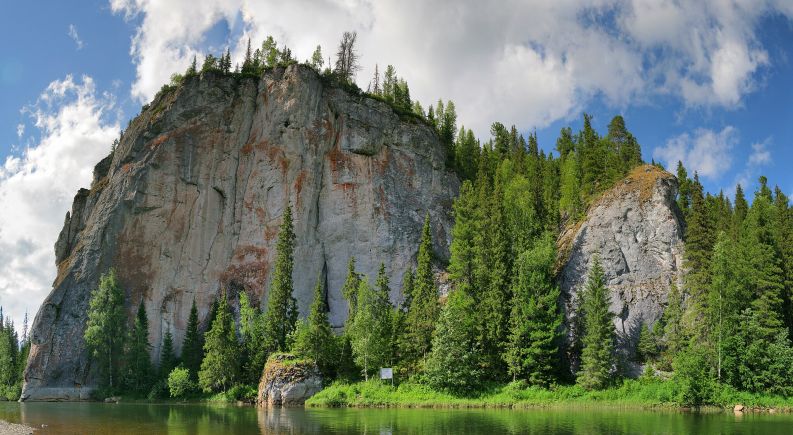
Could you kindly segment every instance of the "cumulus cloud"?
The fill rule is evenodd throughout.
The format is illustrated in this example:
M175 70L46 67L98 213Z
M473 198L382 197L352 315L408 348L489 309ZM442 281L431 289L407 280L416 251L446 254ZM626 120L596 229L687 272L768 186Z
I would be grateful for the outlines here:
M757 87L757 74L771 62L755 34L762 19L777 12L793 19L793 8L787 0L746 0L683 2L672 0L586 0L473 2L406 0L295 0L291 1L217 0L110 0L112 10L127 17L142 17L130 50L137 67L137 78L132 86L133 96L141 102L148 102L173 72L183 72L194 55L206 49L206 33L222 21L235 31L228 43L238 62L249 37L255 42L270 34L289 46L299 59L307 59L318 43L330 54L343 30L358 30L363 69L358 75L358 84L365 88L375 64L393 64L411 86L411 94L427 105L439 98L456 100L460 121L486 135L490 121L498 120L525 128L544 126L577 113L592 97L603 97L610 105L622 107L658 94L672 95L690 106L739 107L743 96ZM212 47L218 52L226 47Z
M664 162L667 169L676 167L678 160L682 162L689 172L695 171L702 177L717 180L728 170L732 167L732 158L733 150L738 141L738 130L732 126L727 126L718 132L705 128L698 129L692 134L684 133L668 140L665 145L655 148L653 152L653 158Z
M70 209L72 198L79 187L85 187L90 183L93 165L108 153L113 139L119 134L119 124L112 95L97 93L93 80L85 76L78 80L69 76L50 84L34 104L24 109L38 133L35 143L22 154L8 157L0 168L0 305L20 324L26 310L33 316L50 289L55 274L53 245L63 224L64 215Z
M83 42L80 38L75 25L70 23L68 31L68 36L75 42L77 49L77 50L81 50L83 47Z

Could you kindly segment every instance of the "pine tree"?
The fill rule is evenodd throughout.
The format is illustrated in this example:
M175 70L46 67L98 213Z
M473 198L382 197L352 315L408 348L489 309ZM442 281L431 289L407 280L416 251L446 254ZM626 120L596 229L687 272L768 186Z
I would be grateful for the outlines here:
M198 375L200 387L206 392L224 391L233 385L236 380L239 367L239 348L233 319L225 292L219 300L217 315L206 334L204 348L205 356L202 362Z
M298 314L296 300L293 295L293 279L292 275L294 259L293 257L295 238L292 219L291 205L287 205L283 216L276 248L276 257L273 278L268 297L268 304L265 312L264 329L264 336L265 340L264 347L268 353L285 351L289 348L287 340L294 330Z
M117 376L116 375L123 347L124 327L124 296L116 277L115 271L111 269L101 276L98 288L93 291L89 303L87 326L84 334L84 338L88 349L101 371L103 384L112 390L118 386Z
M605 388L612 379L615 363L614 342L616 333L613 321L613 315L609 310L610 299L609 292L604 283L604 273L599 259L596 255L593 259L582 300L582 313L584 317L584 334L582 338L583 349L581 357L581 369L577 375L577 383L588 390Z
M329 379L336 375L336 367L338 363L338 353L336 347L336 340L331 328L328 317L328 309L326 305L321 277L318 277L314 292L312 304L307 319L300 321L295 333L295 338L292 350L296 355L313 359L317 364L324 377Z
M521 254L516 265L516 277L513 287L512 310L510 316L510 327L507 348L505 354L509 374L515 379L519 378L528 380L531 384L546 387L555 381L560 362L559 342L561 337L562 316L558 306L560 290L554 283L553 268L555 257L555 242L549 234L539 241L534 248Z
M184 338L183 340L181 358L184 365L190 372L191 377L197 381L198 377L198 373L203 359L203 340L198 328L198 313L195 298L192 303Z
M683 214L684 218L688 217L690 211L691 201L691 181L688 177L687 172L681 161L678 161L676 173L679 187L678 192L677 205Z
M438 296L432 271L432 244L429 215L427 214L422 231L422 235L418 255L418 265L414 282L414 289L405 320L407 337L404 341L405 346L401 352L407 365L415 369L420 362L425 359L431 348L432 335L439 312Z
M437 326L433 334L432 349L426 364L426 373L429 384L435 388L458 394L466 394L474 391L479 387L482 374L480 366L480 355L476 342L476 333L477 329L476 312L473 298L466 292L460 289L453 289L449 295L440 315Z
M355 74L360 68L358 57L355 44L357 39L357 32L344 32L337 50L337 58L334 71L340 78L347 82L352 82Z
M125 383L127 388L138 393L142 393L147 391L152 380L153 374L150 353L150 345L148 339L148 319L143 301L141 300L137 313L133 327L129 334L127 341L127 348L125 354Z
M160 379L167 379L167 377L170 373L178 364L178 360L175 353L173 343L173 337L169 328L164 335L163 343L160 354L159 375Z

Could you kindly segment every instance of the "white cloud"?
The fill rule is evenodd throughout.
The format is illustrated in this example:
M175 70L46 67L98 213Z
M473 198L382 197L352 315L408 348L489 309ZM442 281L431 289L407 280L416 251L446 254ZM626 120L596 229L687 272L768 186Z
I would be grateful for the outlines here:
M70 23L68 31L68 35L75 43L77 47L77 50L81 50L83 47L83 42L80 38L75 25Z
M675 168L678 161L682 161L689 172L696 172L702 177L717 180L728 170L732 167L732 159L733 149L738 142L738 129L728 125L719 132L702 128L695 131L693 135L686 133L676 136L668 140L664 146L656 147L653 151L653 158L664 162L667 168Z
M24 110L31 118L41 138L22 154L8 157L0 168L0 304L20 325L25 311L29 312L32 318L44 297L48 294L55 273L53 245L63 224L64 215L70 208L73 197L79 187L87 187L91 179L93 166L109 152L112 141L119 133L119 125L114 112L114 99L108 94L97 94L92 78L84 76L79 81L68 75L65 79L52 82L40 96L36 103Z
M21 124L18 124L16 129L17 137L20 138L24 135L25 129L25 125L20 123Z
M194 55L204 50L207 31L222 20L237 30L231 43L235 59L239 61L249 36L255 43L270 34L289 46L298 59L308 59L317 44L323 45L325 55L331 54L342 30L358 30L363 68L357 79L364 89L375 64L393 64L411 86L411 94L427 105L439 98L456 100L460 121L484 136L495 119L524 128L545 126L554 121L574 115L593 97L602 96L610 105L624 107L660 94L677 96L688 106L739 107L743 97L757 86L757 74L771 62L755 34L761 20L776 11L793 19L793 7L784 0L718 0L682 2L675 0L587 0L467 2L408 0L295 0L289 1L215 0L110 0L113 12L142 18L130 51L137 66L137 78L132 87L133 96L141 102L149 101L173 72L183 72Z
M771 154L767 147L768 139L766 141L755 143L751 145L752 149L752 152L747 163L752 166L757 166L764 165L770 163L771 159Z

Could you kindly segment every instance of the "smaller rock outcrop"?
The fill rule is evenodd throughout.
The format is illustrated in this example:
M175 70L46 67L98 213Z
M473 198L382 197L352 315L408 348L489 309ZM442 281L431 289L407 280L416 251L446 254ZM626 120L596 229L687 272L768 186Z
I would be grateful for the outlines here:
M633 169L626 177L605 193L590 206L585 219L565 229L558 240L559 262L559 277L565 310L569 344L576 341L574 324L579 301L578 297L585 285L593 258L600 257L604 272L605 283L610 291L611 310L618 336L617 349L623 357L625 374L636 376L641 375L641 367L632 361L642 325L652 326L662 317L671 285L681 286L683 274L683 224L676 204L677 180L673 175L651 165L643 165ZM573 351L570 363L575 368L577 361Z
M257 398L257 405L267 407L303 406L306 400L322 389L322 379L316 363L312 360L300 359L291 354L282 353L271 356L266 363L258 389Z

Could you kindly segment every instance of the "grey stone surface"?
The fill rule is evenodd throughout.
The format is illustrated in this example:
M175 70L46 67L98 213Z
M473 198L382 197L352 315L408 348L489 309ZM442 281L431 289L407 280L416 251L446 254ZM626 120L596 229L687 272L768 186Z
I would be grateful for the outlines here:
M582 224L567 229L560 238L560 252L568 257L560 272L560 284L563 295L570 342L575 339L573 326L579 292L584 288L593 257L599 255L604 269L606 285L610 289L611 307L618 336L618 350L628 362L624 368L631 375L640 375L640 367L631 362L642 324L653 325L659 320L666 305L670 286L673 282L681 287L683 270L683 230L675 200L677 185L675 177L650 165L635 168L628 177L620 182L591 206ZM577 363L573 355L571 364Z
M340 293L349 257L357 257L357 269L374 280L380 262L385 262L397 303L404 270L415 262L424 215L430 213L436 252L441 259L448 256L454 198L460 182L444 165L443 149L434 130L416 119L401 119L387 104L328 85L312 69L295 65L270 71L258 79L233 77L210 73L187 79L181 87L156 97L128 127L113 155L96 166L91 189L78 192L55 247L58 271L53 289L38 312L31 330L32 346L22 397L28 400L71 399L73 389L95 387L97 375L82 341L89 298L102 273L115 266L126 295L129 319L141 300L149 313L152 353L157 360L165 332L171 330L177 350L181 345L192 301L196 301L202 323L221 288L228 289L235 306L239 292L247 291L255 302L266 303L278 229L287 201L293 205L296 239L294 281L300 311L306 313L317 278L326 284L331 323L340 327L346 316L346 304Z
M293 355L285 354L280 354L269 359L263 371L257 393L257 404L268 408L277 407L303 406L306 400L322 389L322 379L316 364L312 362L301 362L287 361L295 359Z

